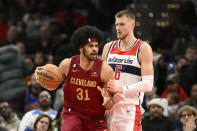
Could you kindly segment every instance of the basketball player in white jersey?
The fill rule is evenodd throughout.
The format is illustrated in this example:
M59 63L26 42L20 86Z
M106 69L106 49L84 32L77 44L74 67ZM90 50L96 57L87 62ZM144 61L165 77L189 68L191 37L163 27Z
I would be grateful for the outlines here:
M102 59L106 61L113 68L115 81L111 80L107 83L108 89L111 93L114 93L113 100L114 103L112 107L108 112L108 125L111 131L142 131L141 122L141 117L143 113L141 106L144 96L144 92L151 92L153 85L153 73L154 75L153 66L153 57L152 50L149 44L141 40L136 38L133 33L135 25L135 15L127 10L122 10L115 15L115 24L117 35L118 40L111 42L106 44L103 50Z

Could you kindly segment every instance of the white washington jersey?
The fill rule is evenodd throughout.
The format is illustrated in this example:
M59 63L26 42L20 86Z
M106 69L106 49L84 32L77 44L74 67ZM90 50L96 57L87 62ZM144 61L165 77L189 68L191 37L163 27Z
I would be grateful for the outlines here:
M143 42L142 40L137 39L135 43L129 48L125 50L120 49L121 40L119 40L113 41L113 42L108 52L107 63L113 68L114 72L114 79L115 79L117 84L121 86L130 85L134 84L140 81L141 81L141 72L140 63L138 58L138 54L140 46ZM127 96L125 96L125 100L130 104L138 105L142 105L141 104L143 100L144 93L134 93Z

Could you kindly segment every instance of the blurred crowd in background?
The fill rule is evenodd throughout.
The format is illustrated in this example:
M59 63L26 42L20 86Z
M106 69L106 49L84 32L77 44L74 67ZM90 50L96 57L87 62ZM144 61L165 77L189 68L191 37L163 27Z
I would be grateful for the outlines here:
M121 10L128 9L135 13L136 17L136 24L135 33L136 37L145 41L151 45L154 55L154 87L152 93L145 93L143 106L146 110L142 123L144 131L172 131L176 129L176 131L184 127L186 119L194 116L194 123L197 118L197 23L197 1L193 0L123 0L119 1L109 0L0 0L0 127L3 130L18 131L32 131L39 127L40 122L55 131L60 130L61 120L61 111L63 106L62 89L63 84L58 87L57 90L48 92L39 85L35 79L34 71L37 66L41 66L48 63L58 65L60 61L77 53L77 51L73 50L70 43L70 39L73 31L79 27L86 25L92 25L96 26L103 31L105 38L104 42L100 44L100 49L99 56L101 55L104 44L116 39L116 35L114 25L114 14ZM159 121L158 125L153 123ZM185 111L188 114L184 115Z

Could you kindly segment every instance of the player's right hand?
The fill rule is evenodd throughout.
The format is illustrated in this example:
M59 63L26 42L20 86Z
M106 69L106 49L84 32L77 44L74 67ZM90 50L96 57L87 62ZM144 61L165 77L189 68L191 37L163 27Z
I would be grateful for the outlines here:
M35 77L37 82L39 82L39 75L37 74L40 74L42 69L42 67L37 67L35 71Z

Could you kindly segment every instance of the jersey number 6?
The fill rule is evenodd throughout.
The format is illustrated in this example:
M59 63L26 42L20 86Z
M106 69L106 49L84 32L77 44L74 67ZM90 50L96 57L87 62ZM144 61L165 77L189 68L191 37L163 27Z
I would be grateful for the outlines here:
M121 71L118 70L121 69L122 69L122 65L116 65L115 72L115 79L118 80L120 79L120 75Z

